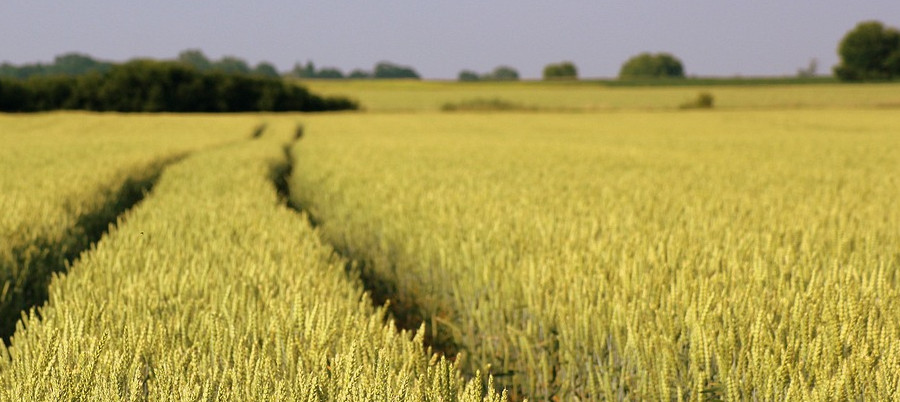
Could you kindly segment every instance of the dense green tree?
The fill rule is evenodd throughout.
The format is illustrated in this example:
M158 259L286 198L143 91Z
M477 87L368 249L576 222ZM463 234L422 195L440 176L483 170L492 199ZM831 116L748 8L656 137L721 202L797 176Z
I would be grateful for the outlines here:
M19 68L17 73L17 77L21 79L25 79L34 76L44 76L51 75L55 74L52 68L46 65L40 64L34 64L30 65L24 65Z
M481 78L478 73L470 70L462 70L458 75L458 80L461 81L479 81Z
M78 53L68 53L55 57L54 62L50 64L29 64L17 66L7 63L0 65L0 77L5 77L23 79L35 76L64 75L81 75L92 71L103 72L107 71L112 67L111 63L98 61L89 56Z
M331 67L327 67L319 70L316 74L316 78L329 79L343 79L344 75L343 72L336 68Z
M5 111L14 112L29 111L24 108L28 106L28 92L21 81L9 78L0 78L0 110Z
M464 70L459 73L458 78L459 81L477 81L481 80L490 81L498 81L517 80L519 79L519 75L518 71L511 67L507 66L498 66L491 72L479 75L478 73L470 70Z
M299 78L314 78L316 74L315 64L311 61L309 61L304 65L300 63L296 63L290 73L290 75Z
M212 68L212 63L200 49L188 49L179 53L177 60L188 65L192 66L198 70L203 71L208 70Z
M98 61L86 55L78 53L69 53L55 57L53 65L47 67L49 74L76 75L80 75L92 71L97 71L101 72L108 71L112 64Z
M109 73L92 72L78 77L73 86L72 96L66 104L53 108L56 109L67 109L102 110L99 95L99 90Z
M30 77L26 82L26 86L30 89L29 110L49 110L54 108L58 105L66 105L71 98L76 78L71 76L59 75L44 77L36 76Z
M488 75L491 80L519 80L519 75L518 71L511 67L507 66L498 66Z
M304 65L297 63L289 75L300 78L309 78L332 79L341 79L345 78L344 74L340 69L333 67L327 67L317 70L313 62L309 61Z
M213 63L212 68L227 73L239 73L246 74L251 72L251 69L245 60L232 56L226 56L221 59Z
M7 78L23 78L21 68L16 66L9 63L2 63L0 66L0 77Z
M168 75L176 69L194 71L192 67L179 63L162 63L149 60L135 60L115 67L106 76L98 90L98 102L101 110L132 112L146 111L150 112L164 110L163 105L168 94L167 89L172 86L172 79Z
M280 76L275 66L270 63L266 62L260 62L253 70L254 74L266 77L276 78Z
M543 71L543 77L545 80L562 79L577 79L578 75L576 66L572 62L564 61L564 62L553 64L548 64Z
M619 73L619 79L626 79L659 78L682 78L685 76L682 62L672 55L668 53L659 53L655 54L647 53L642 53L628 59L622 66Z
M372 73L361 69L353 69L348 76L348 78L355 79L367 79L372 78Z
M846 34L839 44L838 52L841 58L841 63L833 69L839 79L847 81L862 80L879 80L900 77L900 31L894 28L885 27L881 22L875 21L860 22L853 30Z
M313 111L355 109L358 105L344 98L324 98L309 93L306 89L277 78L215 70L203 72L186 63L177 61L163 62L148 60L135 60L130 62L114 66L106 73L93 72L77 76L32 77L27 80L0 79L0 111L23 112L62 109L75 109L128 112L232 112L255 111Z
M398 65L388 62L381 62L376 65L374 71L374 78L383 79L394 79L401 78L420 79L419 75L412 67Z

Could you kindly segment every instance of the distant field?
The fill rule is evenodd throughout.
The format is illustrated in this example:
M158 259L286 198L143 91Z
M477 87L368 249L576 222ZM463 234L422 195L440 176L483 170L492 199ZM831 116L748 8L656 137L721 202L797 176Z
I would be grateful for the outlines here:
M440 110L445 104L470 101L476 99L500 100L532 109L564 111L602 111L627 109L654 110L677 109L682 103L695 99L700 92L709 92L714 96L716 108L782 109L787 108L900 108L900 83L870 84L800 83L788 80L783 84L778 81L759 81L758 85L729 81L713 84L689 86L614 86L604 81L556 82L529 81L513 82L481 82L465 83L448 81L316 80L301 81L313 91L327 95L345 95L360 101L364 109L376 112L429 111Z

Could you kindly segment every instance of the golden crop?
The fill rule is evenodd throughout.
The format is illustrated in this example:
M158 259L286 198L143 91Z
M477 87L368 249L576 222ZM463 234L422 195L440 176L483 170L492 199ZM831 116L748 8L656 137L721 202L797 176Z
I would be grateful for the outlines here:
M897 108L900 104L900 84L812 84L790 85L707 85L615 87L589 81L453 82L394 80L307 80L302 83L316 93L351 97L359 101L365 110L376 112L418 112L437 111L446 105L482 99L508 103L532 110L589 112L596 111L641 110L671 110L705 92L714 95L716 108L741 109Z
M294 148L296 160L291 196L318 220L323 237L397 285L399 297L417 299L436 332L444 332L460 343L467 357L463 368L488 370L515 395L560 399L699 400L892 399L900 386L900 310L897 306L900 254L900 115L892 111L842 109L810 111L625 112L605 114L448 114L324 116L306 120L307 134Z
M465 382L452 362L426 354L421 338L398 332L385 319L384 309L374 309L358 284L346 275L343 263L319 239L304 217L280 204L270 177L285 161L281 146L292 133L292 121L274 121L261 139L241 141L195 154L167 168L152 193L65 275L53 279L49 303L20 324L8 348L0 347L0 400L345 400L500 400L491 386L485 395L480 378Z
M43 300L51 273L63 269L66 261L76 257L80 250L88 247L93 233L103 231L129 198L134 198L149 185L165 164L196 150L248 137L254 125L259 124L258 117L230 117L155 115L103 115L83 113L53 113L37 115L0 115L0 225L0 331L4 337L10 335L19 311Z
M890 400L900 391L900 128L900 115L884 107L897 106L896 84L787 87L595 87L590 84L361 82L313 83L358 96L370 110L415 110L419 113L302 115L133 115L74 113L0 116L0 316L15 333L0 350L0 400L506 400L748 400ZM50 275L89 243L88 232L120 213L121 189L145 189L153 190L63 273ZM444 103L478 98L515 101L505 113L433 113ZM714 94L718 110L674 110L704 89ZM295 162L288 183L292 211L276 191L290 158ZM40 291L50 298L11 328L29 302L41 302ZM298 120L304 127L302 139L291 144ZM421 318L418 331L398 331ZM394 305L373 307L383 297Z

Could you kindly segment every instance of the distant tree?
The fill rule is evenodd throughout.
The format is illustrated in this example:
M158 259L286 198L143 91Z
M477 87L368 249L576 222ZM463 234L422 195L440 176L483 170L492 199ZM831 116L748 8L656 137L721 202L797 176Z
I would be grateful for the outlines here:
M203 71L208 70L212 68L212 63L204 54L200 49L188 49L179 53L177 60L178 61L194 67L198 70Z
M327 79L343 79L344 77L343 72L336 68L332 67L325 67L316 72L315 75L316 78Z
M25 82L26 87L28 87L30 94L28 101L30 110L51 110L58 107L58 105L66 105L71 98L76 77L69 75L54 75L50 76L37 76L29 77Z
M266 77L275 78L279 77L280 75L275 67L271 63L265 62L261 62L253 69L253 73L257 75Z
M685 78L684 69L681 61L670 54L666 53L659 53L655 54L647 53L642 53L631 58L624 63L620 69L619 78L624 79L657 78Z
M479 75L477 72L469 70L464 70L459 73L458 78L459 81L478 81L482 80L487 81L494 81L517 80L519 79L518 71L511 67L507 66L498 66L491 72Z
M0 77L11 78L20 78L20 69L13 65L9 63L2 63L0 66Z
M545 80L562 79L577 79L578 75L576 66L572 62L567 61L559 63L546 65L543 71L543 77Z
M20 80L8 78L0 78L0 110L14 112L29 111L25 108L29 107L28 91Z
M467 82L475 81L479 81L481 78L478 73L475 72L470 70L462 70L458 75L458 80L461 81L469 81Z
M221 59L213 63L212 67L213 69L227 73L250 73L251 70L248 64L242 59L232 56L226 56Z
M69 109L98 110L103 110L101 107L101 101L99 95L99 88L103 86L103 82L110 72L102 73L93 72L79 76L73 87L72 96L64 105L57 106L56 108ZM114 65L113 69L117 68Z
M816 76L818 67L818 60L814 58L810 60L808 66L804 68L797 70L797 78L811 78Z
M35 76L43 76L57 74L52 67L52 65L44 65L39 63L37 64L24 65L18 68L18 77L24 79Z
M845 81L890 79L900 76L900 32L896 28L886 27L879 21L867 21L860 23L852 30L847 33L839 44L838 52L841 58L841 63L833 69L838 78Z
M499 66L493 70L493 72L488 75L491 80L498 80L505 81L510 80L514 81L519 79L519 75L518 71L508 66Z
M310 93L304 88L281 79L241 73L227 73L217 70L202 72L185 63L174 61L135 60L114 66L106 73L92 72L77 76L35 76L24 80L5 78L0 79L0 111L27 112L61 109L77 109L103 111L136 112L232 112L255 111L314 111L356 109L356 103L345 98L321 97Z
M110 63L101 62L94 59L87 55L76 53L68 53L55 57L53 65L48 69L50 74L75 75L80 75L92 71L108 71L111 67Z
M314 78L316 74L315 66L312 61L309 61L304 65L300 63L296 63L290 73L290 75L295 77L302 78Z
M333 67L327 67L317 70L313 61L309 61L304 65L297 63L289 74L289 75L300 78L310 78L333 79L341 79L345 78L344 74L340 69Z
M348 76L348 78L353 79L367 79L372 78L372 73L361 69L353 69Z
M374 78L381 79L392 79L403 78L420 79L419 75L412 67L398 65L388 62L381 62L376 65L374 71Z
M62 75L72 76L85 74L93 71L100 72L106 72L112 67L111 63L96 60L87 55L76 53L68 53L55 57L54 62L50 64L28 64L20 66L16 66L6 63L0 65L0 77L5 77L23 79L35 76Z

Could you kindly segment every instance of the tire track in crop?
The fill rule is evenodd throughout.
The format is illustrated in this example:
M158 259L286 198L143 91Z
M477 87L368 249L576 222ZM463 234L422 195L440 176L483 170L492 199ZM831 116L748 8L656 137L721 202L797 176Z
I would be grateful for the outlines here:
M250 138L253 139L257 139L261 137L266 130L267 128L267 123L262 123L257 126L254 129L251 134Z
M43 304L49 298L49 286L54 274L64 272L80 257L81 253L88 250L95 244L112 228L116 226L126 213L148 195L166 167L186 157L186 153L161 159L141 168L134 169L118 188L106 188L100 190L105 201L94 209L80 214L73 226L64 229L61 236L41 238L27 244L23 244L12 247L13 267L4 267L0 272L10 272L12 277L7 278L0 293L0 334L7 345L14 332L16 324L23 314L32 308Z
M350 276L358 279L376 307L387 307L397 329L415 332L425 325L424 345L433 352L453 360L462 349L459 343L448 332L439 330L437 323L441 318L429 316L425 308L398 284L379 274L365 264L365 258L354 253L350 250L329 242L320 236L321 242L331 247L335 254L345 261L345 272ZM283 149L285 157L283 163L277 164L271 168L270 177L282 201L288 207L305 216L312 227L319 227L321 221L302 205L298 205L291 200L289 180L295 161L291 148L303 137L304 129L302 125L298 125L293 140L286 144Z
M0 338L8 345L18 322L29 310L46 302L49 296L49 287L54 274L63 273L80 258L82 253L88 251L110 231L126 218L128 212L148 196L166 168L188 157L193 152L185 152L162 158L147 165L130 170L121 185L116 188L102 188L98 190L105 202L88 211L79 214L73 226L64 229L60 236L48 236L10 247L11 257L0 261L0 279ZM268 126L263 123L253 129L247 140L259 138ZM205 149L210 150L235 143L230 141ZM75 206L67 206L69 210Z

